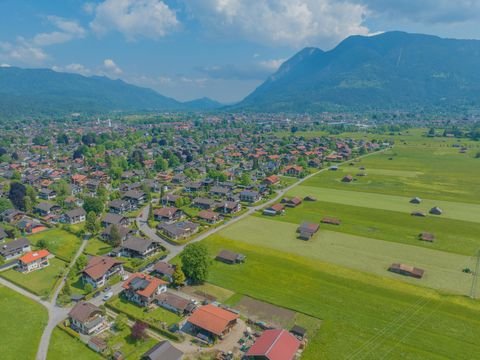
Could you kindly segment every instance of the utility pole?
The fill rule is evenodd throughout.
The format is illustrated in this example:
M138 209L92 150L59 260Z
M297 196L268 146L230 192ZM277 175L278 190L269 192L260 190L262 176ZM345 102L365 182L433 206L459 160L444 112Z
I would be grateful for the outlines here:
M475 269L473 275L472 284L470 293L470 297L473 299L475 299L476 295L477 282L478 278L478 273L480 270L480 250L478 250L476 256L476 264Z

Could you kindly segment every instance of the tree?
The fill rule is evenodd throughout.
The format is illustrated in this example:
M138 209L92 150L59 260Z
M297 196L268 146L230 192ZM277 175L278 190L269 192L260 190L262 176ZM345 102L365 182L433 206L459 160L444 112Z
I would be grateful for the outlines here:
M161 157L157 157L155 161L154 168L157 171L164 171L168 169L168 162L164 159Z
M87 257L83 254L81 254L78 258L75 265L76 269L78 272L82 271L85 267L87 265L88 261Z
M2 197L1 199L0 197L0 213L4 212L6 210L13 208L13 206L10 200Z
M104 209L104 204L102 200L98 198L94 197L89 197L84 200L83 209L88 213L93 212L98 215L102 213Z
M176 266L173 275L172 273L173 284L176 286L180 286L184 285L186 279L184 274L180 266Z
M32 202L30 197L26 196L24 198L24 205L25 211L29 213L32 212L33 208Z
M252 183L250 175L246 172L245 172L243 173L242 173L240 181L241 185L246 186L248 186Z
M121 235L118 228L114 223L111 227L110 234L110 242L113 247L116 247L120 245L121 243Z
M132 327L131 331L131 335L133 339L142 341L146 339L147 337L146 330L148 329L148 325L146 323L137 320Z
M36 246L41 249L46 249L47 247L47 243L45 239L41 239L37 242Z
M208 250L204 244L200 243L193 243L187 245L184 249L180 255L182 262L182 270L187 278L191 280L195 284L200 284L204 282L207 278L209 269L211 262L209 258Z
M120 313L116 316L114 324L115 328L119 331L122 331L126 329L128 325L128 320L127 316L123 313Z
M92 292L94 288L92 284L88 283L84 286L84 290L86 293L90 293Z
M10 187L9 195L8 197L16 209L23 210L24 212L25 208L25 203L24 199L27 191L25 186L22 184L17 182L13 182Z
M87 213L85 226L85 230L90 233L93 234L97 233L99 229L99 225L97 221L97 216L95 212L93 211L91 211Z
M71 289L69 284L68 281L66 281L64 286L62 290L62 293L69 296L71 295Z

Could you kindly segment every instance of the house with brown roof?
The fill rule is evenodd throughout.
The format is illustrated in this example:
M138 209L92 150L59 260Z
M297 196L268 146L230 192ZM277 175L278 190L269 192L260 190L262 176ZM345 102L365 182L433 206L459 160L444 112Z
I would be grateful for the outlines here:
M103 216L101 223L103 227L107 227L111 225L116 225L117 227L124 226L128 226L129 220L125 217L121 215L112 213L108 213Z
M174 281L173 280L172 276L175 271L175 266L177 265L173 265L167 262L162 261L158 261L154 266L152 274L159 276L161 278L167 279L170 282Z
M154 217L156 221L159 221L167 223L171 223L182 219L184 214L182 210L181 210L176 207L162 207L164 208L159 208L154 210Z
M190 314L194 310L196 306L194 302L183 297L177 295L173 293L167 291L156 296L155 298L155 302L157 305L177 314L180 315Z
M285 206L282 204L278 203L264 209L263 212L264 215L268 215L273 216L278 215L284 213Z
M233 252L228 250L221 250L219 254L214 258L218 261L219 261L223 262L227 264L236 264L245 262L246 256L242 254Z
M299 237L300 239L305 240L309 240L319 229L319 224L315 223L308 222L304 222L297 228L297 232L300 234Z
M263 180L263 183L268 186L270 186L275 185L280 183L280 177L276 175L271 175L267 177Z
M76 304L69 312L68 316L70 323L70 327L74 330L80 333L87 335L92 335L100 332L108 327L108 323L106 318L103 314L103 311L98 307L89 302L81 301Z
M123 291L122 293L128 300L133 302L140 306L148 306L153 302L156 296L167 291L167 282L164 281L153 276L142 273L136 273L131 275L129 279L123 284Z
M165 340L158 343L142 355L141 360L181 360L183 357L183 352L173 346L170 342Z
M197 215L198 219L202 221L206 222L209 224L214 224L220 221L221 219L220 214L210 210L201 210Z
M192 315L188 318L187 322L192 328L194 335L202 334L207 336L211 339L222 338L230 332L232 328L236 325L239 315L230 311L223 309L212 304L208 304L200 307L195 310Z
M303 168L302 166L294 165L290 165L286 167L285 167L283 171L283 173L288 175L291 176L298 176L303 172Z
M105 285L108 280L112 277L116 275L124 275L123 262L112 257L102 256L95 256L91 257L87 265L82 272L82 280L91 284L95 288L101 287Z

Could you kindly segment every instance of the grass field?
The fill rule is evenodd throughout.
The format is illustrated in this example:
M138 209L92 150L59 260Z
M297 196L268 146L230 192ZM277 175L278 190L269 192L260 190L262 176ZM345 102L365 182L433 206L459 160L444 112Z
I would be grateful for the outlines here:
M369 206L370 202L357 206L321 201L310 202L305 201L295 209L287 209L284 216L267 217L258 213L254 216L277 221L299 224L304 221L318 222L325 216L335 217L343 221L340 226L321 224L321 229L329 230L376 239L402 243L461 254L470 256L476 253L480 246L480 223L455 220L436 216L419 217L411 216L409 212L400 212L364 207ZM422 232L429 232L435 235L435 241L431 243L418 240L418 235Z
M158 323L165 322L169 326L178 323L182 318L170 311L161 308L157 308L152 311L145 311L146 309L138 306L122 298L117 297L108 303L112 306L117 310L133 317L137 319L144 320L153 323Z
M205 241L213 255L224 247L247 255L247 262L242 265L230 266L215 261L208 280L216 285L228 288L235 292L285 307L304 314L323 320L319 333L311 339L303 359L385 359L474 359L480 350L480 346L476 340L480 334L480 304L462 297L442 296L434 291L393 280L350 270L294 254L289 254L269 248L218 237L211 237Z
M49 266L43 269L24 274L13 269L2 272L0 275L6 279L35 294L41 296L48 295L53 289L60 275L65 269L66 263L58 259L54 258L49 260L50 264Z
M250 217L237 223L212 236L220 242L230 240L277 250L302 257L343 266L352 269L366 272L448 292L460 294L468 294L472 281L472 275L463 273L462 269L468 267L473 269L475 265L475 259L471 257L403 244L373 239L321 229L310 241L297 240L296 224L281 222L255 217ZM395 262L405 263L424 269L426 273L422 279L415 279L387 272L388 267Z
M51 252L67 260L71 260L79 247L80 247L81 241L78 237L64 230L57 228L29 236L28 238L33 245L37 244L39 240L45 240L48 248Z
M43 330L47 323L48 319L47 310L41 305L7 288L0 286L0 342L1 356L2 360L29 359L34 359Z
M110 245L103 241L97 238L92 238L90 239L89 239L84 251L86 254L93 255L104 255L111 251L112 247Z
M52 334L47 355L47 360L81 359L84 360L101 360L103 357L91 350L83 343L79 340L74 338L67 334L59 328L55 328Z

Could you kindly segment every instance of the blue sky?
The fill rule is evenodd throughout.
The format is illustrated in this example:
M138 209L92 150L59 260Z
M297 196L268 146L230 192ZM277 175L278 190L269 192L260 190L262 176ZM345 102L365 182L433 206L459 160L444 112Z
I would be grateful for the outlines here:
M448 37L480 39L480 0L241 0L103 0L91 1L69 0L0 0L0 65L9 66L50 68L58 71L79 73L86 76L101 75L152 88L165 95L184 100L207 96L223 102L239 101L256 87L286 59L305 46L315 46L327 50L349 35L356 34L369 35L388 30L400 30L433 34Z

